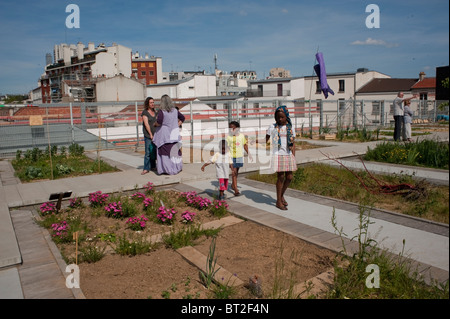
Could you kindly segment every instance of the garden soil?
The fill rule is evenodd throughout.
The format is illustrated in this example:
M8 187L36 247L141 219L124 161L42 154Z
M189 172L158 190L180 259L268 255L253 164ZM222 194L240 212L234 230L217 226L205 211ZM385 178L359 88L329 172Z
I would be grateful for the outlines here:
M279 285L286 290L293 283L302 283L330 269L337 254L276 230L249 221L245 221L225 228L217 236L216 247L217 264L234 275L229 278L219 278L224 284L228 284L236 277L243 281L244 285L237 288L231 298L257 298L248 288L249 277L257 276L265 298L270 298L274 287ZM80 285L86 298L91 299L193 299L207 299L214 298L213 290L205 287L200 278L200 270L184 258L175 250L162 246L146 254L131 257L109 254L96 263L80 263ZM204 237L195 244L194 248L207 256L212 239Z

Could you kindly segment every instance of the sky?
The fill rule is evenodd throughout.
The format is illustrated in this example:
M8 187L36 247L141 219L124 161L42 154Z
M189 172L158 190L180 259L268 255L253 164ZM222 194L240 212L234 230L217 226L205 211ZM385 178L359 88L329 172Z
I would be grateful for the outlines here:
M436 67L449 65L449 0L380 0L310 1L288 0L126 0L40 0L0 1L0 94L20 94L27 93L38 86L37 81L45 69L45 54L52 53L54 45L64 43L70 44L94 42L96 46L102 42L108 46L117 43L143 55L147 54L163 58L163 72L176 71L199 71L214 72L214 55L217 54L218 69L227 72L249 70L256 70L259 80L268 77L271 68L279 67L290 71L293 77L312 76L316 52L323 52L327 73L355 72L359 67L377 71L395 78L417 78L421 70L431 77L435 76ZM75 12L66 9L71 3L79 7L79 28L68 28L65 20ZM376 11L367 8L371 4L377 5L379 16Z

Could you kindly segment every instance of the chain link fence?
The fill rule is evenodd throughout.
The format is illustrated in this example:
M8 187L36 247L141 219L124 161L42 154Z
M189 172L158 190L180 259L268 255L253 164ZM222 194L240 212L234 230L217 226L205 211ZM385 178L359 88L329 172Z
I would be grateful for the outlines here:
M0 158L15 156L17 150L25 151L36 147L43 149L54 146L68 146L74 143L80 144L88 151L127 148L137 149L144 146L141 115L144 101L131 101L127 102L112 102L37 104L32 106L8 105L0 108ZM323 100L317 101L264 99L260 100L237 98L233 100L204 101L178 100L174 102L186 119L180 129L183 143L201 143L228 135L228 123L232 120L239 120L242 132L251 138L263 137L267 129L274 121L274 111L278 105L287 105L291 119L295 132L302 135L311 135L315 133L331 132L350 127L374 129L393 126L393 101L379 100ZM449 110L448 101L423 101L413 100L411 105L416 123L433 123L443 120L448 124ZM159 101L155 101L157 109Z

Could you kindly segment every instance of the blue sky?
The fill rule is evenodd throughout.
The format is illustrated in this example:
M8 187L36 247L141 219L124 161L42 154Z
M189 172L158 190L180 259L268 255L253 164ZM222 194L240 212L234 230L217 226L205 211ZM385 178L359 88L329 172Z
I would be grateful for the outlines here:
M292 76L312 76L316 51L321 51L324 56L327 72L353 72L362 67L378 71L393 77L414 78L423 70L428 76L435 76L435 67L449 65L449 0L412 0L366 1L356 0L334 1L264 0L157 0L101 0L39 1L0 1L0 93L26 93L37 86L37 80L44 71L46 53L52 53L55 44L65 43L74 44L78 42L110 45L114 42L129 47L132 51L162 57L163 71L214 70L214 54L218 54L218 68L227 72L254 69L260 78L268 76L271 68L280 67L290 70ZM78 5L80 12L80 28L67 28L65 23L67 17L66 6L72 3ZM366 28L366 19L371 13L366 13L366 6L372 3L378 5L380 12L380 28Z

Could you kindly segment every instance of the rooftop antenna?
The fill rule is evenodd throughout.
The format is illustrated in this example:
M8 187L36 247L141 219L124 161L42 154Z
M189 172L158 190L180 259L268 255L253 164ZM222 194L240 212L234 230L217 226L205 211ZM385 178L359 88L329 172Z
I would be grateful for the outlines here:
M214 59L215 71L217 71L218 67L217 62L218 58L217 53L214 55Z

